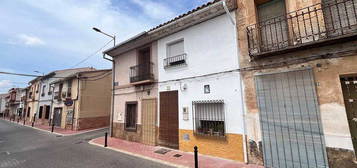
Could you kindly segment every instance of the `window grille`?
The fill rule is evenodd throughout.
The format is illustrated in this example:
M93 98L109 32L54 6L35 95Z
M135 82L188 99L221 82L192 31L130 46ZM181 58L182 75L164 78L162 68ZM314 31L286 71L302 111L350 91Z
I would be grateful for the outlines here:
M224 137L225 135L225 120L224 105L224 101L222 100L209 100L205 101L194 101L193 104L193 109L194 113L193 118L194 126L196 135L204 135L220 137Z

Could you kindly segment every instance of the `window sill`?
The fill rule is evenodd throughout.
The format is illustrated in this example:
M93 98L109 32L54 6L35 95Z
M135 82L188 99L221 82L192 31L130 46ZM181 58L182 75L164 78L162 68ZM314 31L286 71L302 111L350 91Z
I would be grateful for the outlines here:
M210 139L225 140L226 140L227 137L226 134L222 135L212 135L203 133L195 132L194 131L194 136L205 138Z
M135 128L125 128L124 130L128 132L136 132L138 130Z

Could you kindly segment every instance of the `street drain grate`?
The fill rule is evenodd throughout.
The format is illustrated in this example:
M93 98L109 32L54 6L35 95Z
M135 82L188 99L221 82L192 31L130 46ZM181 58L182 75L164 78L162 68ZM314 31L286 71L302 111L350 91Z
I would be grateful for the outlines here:
M84 142L80 141L78 142L74 143L76 144L80 144Z
M160 149L155 151L154 153L162 154L163 155L171 151L172 150L162 148Z
M58 135L55 137L64 137L62 135Z
M175 155L172 156L175 157L177 158L183 156L179 154L175 154Z
M93 140L90 138L87 138L83 140L88 141Z

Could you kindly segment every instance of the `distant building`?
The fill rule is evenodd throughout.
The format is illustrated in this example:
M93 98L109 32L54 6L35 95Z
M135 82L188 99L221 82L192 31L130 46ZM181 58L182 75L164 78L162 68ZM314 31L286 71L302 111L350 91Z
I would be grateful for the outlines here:
M9 95L6 93L4 94L0 94L0 117L3 117L5 113L6 107L6 97Z
M105 127L109 126L110 111L111 105L111 77L112 73L111 70L93 70L89 71L83 71L74 73L64 78L58 79L49 84L52 89L53 87L53 93L51 109L52 112L50 116L53 124L58 127L75 130L79 130L97 128Z

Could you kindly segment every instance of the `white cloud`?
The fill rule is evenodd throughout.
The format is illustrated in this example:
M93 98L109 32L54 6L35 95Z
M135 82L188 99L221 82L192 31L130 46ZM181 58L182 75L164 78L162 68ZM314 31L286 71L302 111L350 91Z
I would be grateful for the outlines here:
M161 3L152 1L150 0L132 0L132 2L133 2L141 7L145 13L147 15L154 19L158 19L162 21L166 21L171 18L172 18L176 15L174 11L173 13L173 10Z
M30 35L25 34L21 34L17 36L21 42L25 44L25 45L34 46L39 45L43 45L46 43L43 40L38 37Z
M0 89L3 90L10 89L10 88L12 85L11 81L9 80L1 80L0 83Z

